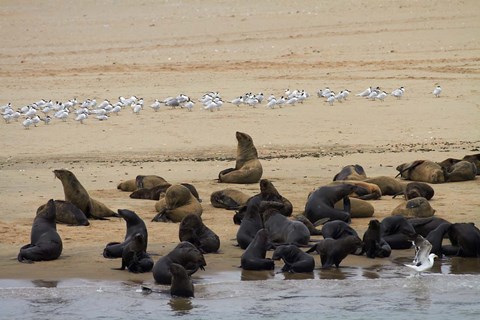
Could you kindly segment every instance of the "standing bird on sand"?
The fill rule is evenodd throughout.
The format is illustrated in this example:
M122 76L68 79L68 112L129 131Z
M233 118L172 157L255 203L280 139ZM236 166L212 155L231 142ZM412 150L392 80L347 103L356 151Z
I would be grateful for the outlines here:
M416 253L412 264L406 264L404 265L416 271L420 274L423 270L424 271L428 270L432 268L434 262L434 258L439 257L435 254L431 253L432 245L428 240L424 239L421 235L417 235L413 243L415 247L415 251Z
M399 88L394 90L395 91L392 91L391 95L397 98L397 99L401 99L405 92L405 88L403 86Z
M435 88L432 93L433 93L433 95L437 98L439 98L442 91L442 90L441 86L437 84Z
M85 113L80 113L75 119L75 120L81 122L79 123L83 124L83 121L87 119L88 115Z

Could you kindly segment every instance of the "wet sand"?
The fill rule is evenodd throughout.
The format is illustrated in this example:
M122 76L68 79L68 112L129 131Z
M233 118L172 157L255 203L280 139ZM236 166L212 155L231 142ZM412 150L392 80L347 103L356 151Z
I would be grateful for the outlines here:
M126 208L136 211L146 222L149 233L149 249L155 261L178 243L178 224L149 222L155 214L153 201L132 199L115 188L119 182L143 174L156 174L173 183L188 182L196 186L202 199L204 222L221 237L221 253L207 255L207 273L238 268L242 251L234 246L237 227L232 222L232 212L213 208L209 201L210 193L228 187L234 187L252 195L258 193L258 185L223 185L215 181L219 171L234 165L236 144L235 131L247 132L252 136L264 168L263 177L272 180L279 191L293 203L295 214L303 211L307 195L312 189L328 183L344 165L361 164L369 176L396 176L396 165L419 159L438 161L478 153L480 148L479 62L480 6L473 0L461 4L444 1L433 3L408 1L397 4L382 1L340 2L334 6L318 1L289 2L285 1L227 3L185 1L160 3L155 1L114 3L109 1L52 2L6 1L0 9L3 47L0 57L1 106L9 102L18 107L43 99L65 101L72 98L117 101L119 96L136 95L145 99L145 109L137 116L127 109L103 122L90 117L83 126L70 118L66 123L54 119L50 124L24 130L20 122L0 123L0 190L0 278L54 279L73 278L151 280L151 274L137 275L110 270L120 265L120 260L105 260L100 253L108 242L122 240L126 226L122 220L92 221L89 227L57 226L65 247L60 260L26 265L15 261L19 248L29 242L31 224L37 208L51 198L64 199L60 181L54 179L52 169L66 168L74 172L89 193L113 209ZM217 112L202 111L198 102L192 111L164 108L156 112L147 107L155 100L184 93L196 100L206 91L218 91L226 101L248 92L282 95L285 88L306 90L312 96L303 104L271 110L226 104ZM479 225L479 178L473 181L435 185L435 197L430 201L438 216L453 222L474 222ZM354 95L369 86L379 86L388 92L403 85L406 89L405 96L399 100L389 97L383 102L366 100ZM353 92L347 101L330 106L314 93L327 86L336 91L348 89ZM388 216L401 200L384 196L373 203L377 220ZM413 251L394 252L392 259L370 261L364 257L348 257L346 266L368 266L379 263L394 263L397 255L413 256ZM351 225L361 234L366 230L369 219L355 219ZM431 93L437 81L445 90L437 100ZM34 18L35 25L24 24Z

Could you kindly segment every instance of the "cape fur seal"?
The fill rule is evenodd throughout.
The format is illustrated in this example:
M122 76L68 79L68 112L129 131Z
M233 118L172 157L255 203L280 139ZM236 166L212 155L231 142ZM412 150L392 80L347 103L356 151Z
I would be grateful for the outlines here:
M365 200L360 199L356 198L349 198L350 208L350 217L353 218L365 218L372 217L374 214L375 210L372 204ZM335 203L334 208L346 211L345 206L345 201L340 200Z
M480 152L479 154L469 155L464 156L462 159L463 160L471 162L476 166L477 170L477 175L480 175Z
M406 200L409 200L418 197L422 197L428 200L430 200L434 195L434 190L431 186L426 183L420 182L411 182L406 184L404 190L394 195L393 198L394 198L399 195L403 194Z
M442 251L447 255L452 255L464 257L480 257L480 230L472 223L452 223L448 230L448 236L452 245L447 245L442 247Z
M126 234L123 243L116 242L112 242L108 243L104 249L103 254L104 258L118 258L122 257L124 247L130 242L136 234L141 234L143 238L142 238L145 244L145 251L148 244L148 234L146 226L143 220L134 212L130 210L126 209L119 209L118 212L119 216L125 220L126 224Z
M175 263L169 265L169 270L172 278L171 282L170 293L172 296L189 298L190 297L194 297L194 288L192 280L190 276L182 265Z
M278 260L282 259L285 264L281 270L282 272L299 273L305 273L312 272L315 266L315 262L314 257L304 252L294 245L281 245L276 248L272 256L272 260Z
M324 238L328 238L337 239L342 238L353 235L358 236L357 232L348 224L344 221L336 220L337 221L332 221L326 222L323 226L321 230L321 232Z
M149 189L161 185L165 185L169 184L164 178L154 175L137 175L135 179L131 179L120 183L116 186L118 190L132 192L138 189L144 188Z
M223 208L229 210L236 210L247 203L248 200L251 196L248 195L239 190L234 189L230 188L225 189L213 192L210 197L210 201L213 207L219 208Z
M165 197L161 199L155 204L155 209L159 212L151 221L164 222L169 221L176 222L180 222L186 215L191 214L202 215L203 209L199 201L195 198L187 187L177 184L169 187L165 193Z
M444 251L442 245L444 236L447 234L451 226L451 223L447 222L439 224L435 229L434 229L428 233L428 235L424 238L430 242L432 246L431 253L435 253L438 257L442 257Z
M160 185L150 188L140 188L131 193L129 197L133 199L143 199L156 200L160 200L161 196L165 194L167 189L172 185L168 183L166 184ZM201 203L201 200L198 193L196 189L193 185L186 183L181 183L181 185L187 187L195 198Z
M241 257L241 268L245 270L274 270L274 261L266 258L266 251L272 247L272 245L269 240L267 231L264 229L260 229L255 236L253 240L249 245L244 252Z
M259 184L260 186L260 193L254 196L250 197L245 205L240 208L238 212L237 211L233 218L235 224L240 224L243 217L247 211L252 210L256 210L260 205L261 201L267 201L271 203L276 202L281 203L282 207L278 210L285 216L290 216L293 210L293 206L291 202L280 194L275 187L272 182L267 179L262 179Z
M386 176L379 176L375 177L370 177L366 179L363 180L364 182L371 183L375 184L380 188L382 195L395 195L403 191L405 183L405 182L401 181L401 180Z
M222 183L226 183L249 184L258 182L261 179L263 172L262 166L258 158L258 155L252 139L248 134L236 131L236 138L238 142L235 168L226 169L220 172L217 180Z
M220 240L218 236L210 229L204 224L200 216L193 214L187 214L182 220L179 227L179 237L180 241L187 241L191 243L197 247L203 254L217 252L220 246Z
M361 239L357 236L349 236L344 238L336 239L328 238L320 241L314 245L308 250L305 252L309 253L315 251L320 255L321 264L323 269L327 269L332 267L334 265L338 268L342 260L347 257L348 254L351 254L362 248L362 243Z
M63 248L62 240L57 232L55 218L56 220L55 205L54 200L50 199L44 207L38 211L32 225L31 234L31 239L30 244L21 247L20 251L17 257L19 262L27 263L31 263L35 261L44 261L55 260L61 255Z
M55 176L61 181L64 190L65 200L70 202L73 204L85 214L87 218L101 219L107 217L118 217L118 215L102 203L90 197L88 193L76 177L71 171L63 169L53 171Z
M305 208L304 215L313 223L324 218L329 218L331 221L336 220L341 220L349 223L351 219L350 214L350 200L348 196L357 189L358 186L346 184L339 184L337 185L328 185L318 188L309 195ZM344 206L344 210L335 209L334 207L335 203L341 200L343 198Z
M332 185L339 184L349 184L357 186L357 190L349 195L351 197L358 198L364 200L372 200L381 199L382 193L378 185L370 183L364 181L354 180L339 180L331 183Z
M365 252L367 257L373 259L376 257L384 258L385 257L389 257L391 253L391 248L385 240L381 236L381 224L377 219L373 219L369 221L369 225L363 236L363 252Z
M261 215L259 211L259 204L255 203L251 203L248 210L244 206L245 210L245 213L240 223L240 226L237 231L236 238L237 242L241 249L246 249L254 239L258 231L263 228L263 221Z
M444 172L445 180L447 182L453 182L466 181L475 179L477 172L477 168L475 164L471 162L464 160L458 160L450 158L438 163L442 168Z
M59 200L54 200L56 215L56 223L65 224L72 226L87 226L90 224L86 216L81 210L71 203L67 201ZM45 208L46 204L44 204L37 209L37 213Z
M427 199L420 197L416 197L400 204L392 211L391 215L401 215L407 218L425 218L430 217L434 215L435 211L431 206Z
M190 242L182 241L171 251L166 255L160 258L154 265L152 270L155 281L160 284L170 285L172 280L172 275L170 269L170 265L173 263L177 263L184 267L188 275L191 275L199 269L205 270L203 269L206 264L203 254L192 244Z
M417 181L431 183L445 183L445 178L444 173L441 166L437 163L432 161L426 160L417 160L412 162L399 165L396 169L399 173L396 177L400 176L407 180Z
M147 246L146 239L142 233L140 232L134 234L130 242L125 245L122 252L122 262L121 267L117 270L123 270L127 268L129 272L136 273L143 273L148 272L152 270L154 264L152 259L146 252Z
M438 217L432 216L433 217L423 218L414 218L408 219L408 222L412 225L415 230L415 232L421 235L425 238L427 238L428 234L442 224L450 222L446 220Z
M362 166L357 164L353 165L348 165L342 168L341 171L334 176L333 181L344 180L362 180L367 178L367 176Z
M389 245L393 249L409 249L412 245L412 241L417 234L415 230L411 224L407 220L404 216L400 215L385 217L381 222L381 236Z

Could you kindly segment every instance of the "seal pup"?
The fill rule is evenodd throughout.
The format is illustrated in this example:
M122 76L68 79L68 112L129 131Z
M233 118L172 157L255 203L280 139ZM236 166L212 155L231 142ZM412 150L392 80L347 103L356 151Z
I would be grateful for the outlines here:
M409 249L412 245L411 239L413 239L417 234L415 230L411 224L407 220L404 216L400 215L396 215L392 216L386 217L381 221L381 236L388 244L392 249Z
M263 173L263 169L258 157L257 151L253 143L252 139L248 134L237 131L236 134L236 138L238 142L235 168L226 169L221 171L218 176L218 182L222 183L226 183L249 184L258 182L261 178Z
M456 182L463 181L474 180L477 174L477 168L475 164L471 162L463 160L457 160L449 158L438 164L443 168L446 183L447 182Z
M218 208L223 208L229 210L237 210L242 206L246 204L250 196L246 194L239 190L230 188L225 189L213 192L210 197L210 201L213 207Z
M71 171L63 169L53 171L56 178L58 178L61 182L64 190L65 200L73 204L85 214L87 218L102 219L106 217L118 217L118 215L107 207L102 203L90 197L88 193L76 177Z
M21 247L20 251L17 257L18 261L24 263L32 263L35 261L44 261L55 260L62 254L63 246L61 238L57 232L55 218L56 220L56 210L54 200L50 199L44 207L39 212L38 210L32 225L30 244Z
M90 224L87 218L83 212L70 202L61 200L54 200L55 205L56 217L56 224L66 224L72 226L87 226ZM46 205L46 203L37 209L37 213L43 210Z
M336 268L338 268L342 260L347 257L348 254L351 254L362 248L362 243L361 239L357 236L348 236L348 237L337 239L328 238L320 241L311 247L306 253L310 253L316 251L320 256L321 263L322 265L322 269L330 269L334 264Z
M363 252L365 252L367 257L373 259L376 257L384 258L385 257L389 257L391 253L391 248L385 240L381 236L381 225L378 219L372 219L369 223L368 227L363 236Z
M285 264L281 270L282 272L299 273L307 273L312 272L315 266L315 261L313 257L299 249L296 245L281 245L276 248L272 256L272 260L278 260L282 259Z
M406 200L409 200L418 197L422 197L428 200L430 200L434 195L434 190L431 186L426 183L420 182L411 182L406 184L405 189L400 192L394 195L392 198L396 198L395 197L403 194Z
M169 221L176 222L180 222L186 215L191 214L202 215L203 209L199 201L195 198L187 187L177 184L169 187L165 193L165 197L161 199L155 204L155 209L159 212L151 221L164 222Z
M188 275L191 275L199 269L204 270L206 263L203 254L192 244L186 241L182 241L171 251L166 255L157 260L152 270L153 276L157 283L167 285L171 285L172 277L170 270L170 266L173 262L182 265L186 270Z
M436 210L432 208L428 200L422 197L416 197L398 205L397 207L393 209L391 215L401 215L407 218L424 218L433 216Z
M400 176L407 180L417 181L431 183L445 183L445 178L444 173L441 166L437 163L427 160L417 160L412 162L399 165L396 169L399 172L396 177Z
M217 252L220 246L220 240L217 234L216 234L204 224L200 216L193 214L187 214L182 220L179 227L179 237L180 241L187 241L193 244L204 254Z
M278 210L285 216L290 216L293 211L293 206L291 202L280 194L271 181L267 179L262 179L259 184L260 186L260 193L256 195L249 198L245 206L241 207L239 211L235 214L233 218L235 224L240 224L243 217L246 212L250 210L258 208L262 201L267 201L271 203L276 202L281 203L282 207Z
M194 288L192 280L190 276L183 266L176 263L172 263L169 267L169 271L171 275L171 283L170 292L171 296L190 298L190 297L194 297Z
M351 221L350 212L350 200L348 196L357 189L358 186L346 184L340 184L336 185L328 185L318 188L309 195L305 207L304 215L313 223L324 218L329 218L331 221L336 220L341 220L349 223ZM344 202L344 210L335 209L334 207L335 203L342 199Z
M367 178L367 176L362 166L357 164L353 165L348 165L342 168L341 171L334 176L333 181L344 180L362 180Z
M327 219L322 219L313 223L309 220L302 214L298 214L293 217L294 219L299 221L303 223L308 229L310 233L310 235L322 235L322 233L320 229L319 231L316 227L329 220Z
M260 205L259 210L262 215L264 223L264 227L267 232L270 241L276 244L293 244L299 246L304 246L308 244L310 240L310 232L303 222L289 219L280 213L279 208L283 207L283 204L274 202L272 203L263 201Z
M249 245L244 252L241 257L241 268L245 270L274 270L274 261L266 258L266 251L270 249L272 245L269 240L267 231L264 229L260 229L256 234L253 240Z
M448 235L451 245L446 245L442 247L442 251L443 251L445 255L451 255L463 257L480 257L480 230L472 223L453 223L448 230Z
M115 270L125 270L126 267L129 272L136 273L143 273L148 272L152 270L154 264L152 259L146 252L147 246L145 236L139 232L134 234L130 242L124 246L122 253L122 262L121 267Z
M322 227L321 232L324 238L340 239L341 238L353 235L358 236L357 232L348 224L343 221L337 220L335 221L329 221L325 223Z
M118 258L122 257L124 248L133 238L137 233L141 234L145 243L145 251L148 244L148 232L145 224L143 220L133 211L126 209L118 209L118 215L124 219L126 223L126 234L123 243L116 242L112 242L108 243L104 249L103 254L104 258Z
M415 247L415 251L416 253L412 264L406 264L404 265L420 273L427 270L432 268L434 262L434 258L437 258L437 255L430 253L432 246L428 240L424 239L421 235L417 235L413 243Z
M439 226L444 223L448 223L450 222L446 220L438 217L432 216L433 217L423 218L412 218L408 219L408 221L414 228L416 233L421 235L425 238L427 237L430 232L434 230Z

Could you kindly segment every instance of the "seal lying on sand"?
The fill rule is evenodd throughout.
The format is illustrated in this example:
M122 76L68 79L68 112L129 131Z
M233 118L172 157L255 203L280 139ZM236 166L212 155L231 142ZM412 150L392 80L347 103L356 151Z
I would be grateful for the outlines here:
M70 202L73 204L85 214L87 218L101 219L107 217L119 217L116 213L108 208L102 203L90 197L86 190L72 172L64 169L62 169L53 171L55 175L61 182L63 186L65 196L65 200Z
M55 260L61 255L63 248L62 240L57 232L55 220L56 216L55 210L55 204L53 199L50 199L42 210L38 210L32 226L31 233L31 239L30 244L26 245L21 248L17 258L19 262L31 263L35 261L42 261Z
M469 155L464 156L462 159L463 160L471 162L476 166L477 170L477 175L480 175L480 152L479 154Z
M157 186L164 185L170 185L164 178L154 175L137 175L135 179L131 179L120 183L116 186L118 190L132 192L138 189L143 189L141 188L149 189Z
M236 137L238 142L237 149L236 163L235 168L226 169L220 172L218 177L218 181L224 183L248 184L257 182L261 179L263 172L262 166L258 158L258 155L252 139L248 134L236 131Z
M281 245L275 249L274 254L273 252L272 260L278 260L282 259L285 264L282 268L282 272L301 273L305 273L312 272L315 266L315 262L314 257L304 252L294 245Z
M357 190L348 196L358 198L364 200L370 200L381 199L382 193L378 185L362 181L352 180L339 180L331 183L331 185L342 184L349 184L357 186Z
M475 179L477 172L477 168L475 164L469 161L463 160L458 160L450 158L438 163L442 168L444 172L445 180L447 182L451 182L466 181Z
M375 210L372 204L368 201L356 198L349 198L350 216L352 218L367 218L373 216ZM345 207L345 201L340 200L335 203L334 208L345 211L347 210Z
M407 180L417 181L431 183L445 183L445 178L444 173L441 166L433 161L425 160L417 160L412 162L399 165L396 169L399 173L396 177L400 176Z
M170 269L170 265L173 263L177 263L184 267L188 275L191 275L199 269L204 270L206 263L203 255L194 245L189 242L183 241L178 244L173 250L166 255L160 258L155 264L152 271L155 281L160 284L170 285L172 280L172 275Z
M422 197L428 200L432 198L434 194L434 190L431 186L426 183L420 182L411 182L406 184L405 189L400 192L394 195L393 198L394 198L399 195L403 194L406 200L409 200L418 197Z
M54 200L55 205L56 217L56 223L66 224L72 226L87 226L90 224L87 218L83 212L70 202L61 200ZM37 209L37 213L43 210L46 205L46 203Z
M213 192L210 197L210 201L213 207L219 208L223 208L229 210L237 210L242 206L246 204L250 196L238 190L230 188L225 189Z
M133 199L141 199L158 200L165 194L167 189L172 185L168 183L167 184L156 186L148 189L146 188L140 188L131 193L129 197ZM186 183L181 183L181 185L187 187L195 198L201 203L201 200L198 193L196 189L193 185Z
M334 176L333 181L344 180L363 180L367 178L367 176L362 166L357 164L353 165L349 165L342 168L341 171Z
M193 214L187 214L182 220L179 227L179 237L180 241L187 241L191 243L197 247L203 254L217 252L220 246L220 240L218 236L210 229L204 224L200 216Z
M264 229L260 229L255 236L253 240L242 255L241 258L241 268L245 270L274 270L274 261L266 258L266 251L272 247L272 245L269 241L267 231Z
M155 209L159 212L151 221L164 222L168 221L177 222L181 222L184 217L189 214L195 214L201 216L203 211L203 209L200 203L192 194L188 188L182 185L173 185L167 189L167 190L164 198L160 199L155 205Z
M400 204L392 211L391 215L401 215L407 218L425 218L430 217L434 215L435 211L431 206L427 199L420 197L416 197Z
M118 212L119 216L125 220L126 224L126 234L123 243L115 242L111 242L107 244L103 252L103 256L106 258L118 258L122 257L124 247L130 242L131 242L135 234L141 234L143 240L145 244L145 251L148 244L148 234L146 226L143 220L134 212L130 210L126 209L119 209Z
M348 236L348 237L337 239L328 238L320 241L314 245L308 250L305 252L309 253L315 251L320 255L321 264L323 269L327 269L332 267L334 265L338 268L342 260L349 254L351 254L362 248L362 243L361 239L357 236Z
M371 183L375 184L380 188L382 195L395 195L403 191L405 183L405 182L395 178L386 176L378 176L376 177L370 177L366 179L363 180L364 182Z

